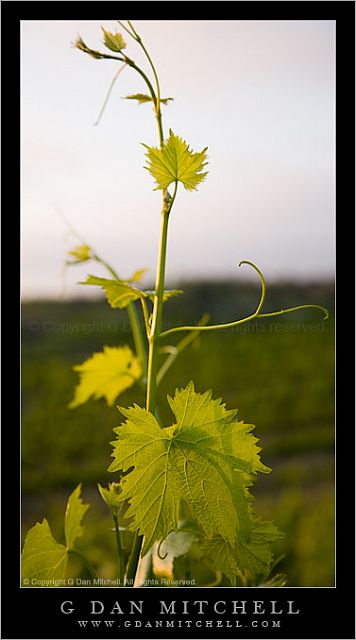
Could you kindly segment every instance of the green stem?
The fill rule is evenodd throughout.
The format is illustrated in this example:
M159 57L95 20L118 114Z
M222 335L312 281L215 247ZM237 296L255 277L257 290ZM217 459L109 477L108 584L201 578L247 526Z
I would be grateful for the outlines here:
M161 331L161 327L163 306L164 279L165 269L168 224L169 216L165 211L163 214L162 221L160 247L158 261L156 285L150 335L149 336L148 374L148 379L146 403L146 410L154 413L156 406L157 372L158 348L158 342Z
M141 302L143 314L145 325L147 337L149 336L150 330L149 316L148 313L146 302L144 298L140 298Z
M116 271L112 268L110 264L106 262L106 261L96 254L93 254L93 259L94 259L105 267L116 280L120 280L120 279Z
M122 51L121 53L122 57L117 56L92 50L85 46L85 48L81 47L76 47L90 55L95 54L94 57L118 61L125 63L137 71L144 80L152 97L159 130L160 144L163 145L163 139L162 120L160 106L160 97L157 97L152 85L149 79L142 69L136 65L134 61L127 56ZM140 39L135 38L144 49L150 61L151 66L154 70L153 64L141 42ZM158 82L158 79L155 70L154 71L156 82ZM159 90L159 83L158 88Z
M151 67L155 80L157 92L157 96L155 104L155 113L158 125L160 141L160 145L162 146L164 142L163 132L162 125L162 118L160 106L161 100L161 94L159 81L157 73L155 67L151 58L146 48L141 39L141 38L135 30L131 22L129 20L128 23L134 34L136 40L141 47L144 52L147 59Z
M134 535L133 543L130 556L127 568L125 587L133 587L137 570L143 539L143 537L139 535L137 530Z
M142 41L140 37L138 41L148 60L154 75L157 91L157 102L160 103L161 94L160 91L160 87L158 78L156 70L151 58Z
M147 382L146 409L155 415L157 411L156 403L157 375L158 341L160 337L162 318L167 239L169 215L175 199L177 191L177 183L176 181L173 195L167 205L166 196L167 190L163 190L162 222L156 281L156 286L152 318L149 339L148 369ZM127 61L142 77L145 81L151 94L155 109L155 116L157 121L160 146L163 147L164 143L164 138L160 105L160 89L157 75L153 64L139 37L133 29L137 40L144 51L151 65L156 80L158 95L158 99L149 80L144 72L131 61ZM127 570L126 586L133 586L136 574L143 541L143 538L136 530ZM132 30L133 26L129 23Z
M113 55L96 51L93 50L87 47L85 48L87 49L80 49L84 52L89 54L90 55L93 53L97 54L98 59L106 59L113 60L126 63L126 58L124 57L120 57Z
M162 123L162 116L160 107L161 97L160 85L156 70L152 60L141 38L135 29L131 21L127 20L127 22L131 30L128 29L122 21L117 21L125 30L141 47L151 67L155 80L157 92L156 96L154 92L152 86L147 77L135 64L131 65L142 75L150 91L155 107L155 115L157 120L160 140L160 145L163 146L164 142Z
M160 146L162 147L164 143L164 139L162 123L162 118L160 106L160 97L157 97L155 92L150 81L145 73L129 58L125 58L128 65L135 69L144 80L148 88L152 98L155 110L155 116L157 121L159 138L160 142ZM159 84L158 89L159 91Z
M114 524L115 524L116 538L118 557L119 571L118 569L119 585L123 587L124 583L125 563L124 552L121 541L121 537L119 527L118 516L113 514Z
M156 406L157 374L158 347L161 331L163 307L164 287L166 257L169 214L174 203L177 192L177 183L176 181L172 198L168 206L164 202L162 212L162 218L161 235L158 259L154 304L152 316L151 329L149 338L148 375L148 380L146 402L146 409L152 413L154 413Z
M135 69L144 80L148 88L152 98L154 105L156 106L157 101L157 97L150 81L145 73L136 65L134 61L129 58L128 59L125 55L125 62L130 66Z
M262 318L282 315L288 313L309 308L321 310L324 314L324 320L328 319L329 313L327 309L319 305L308 304L269 313L255 313L249 316L239 320L227 323L216 325L208 325L203 327L197 326L189 326L175 327L166 331L161 334L161 338L165 337L179 331L199 331L219 330L238 326L248 322L256 318Z
M131 37L135 40L137 40L136 36L135 38L135 33L136 32L132 33L130 31L125 25L122 21L119 20L117 21L120 25L130 36ZM127 22L130 24L130 23L128 20ZM132 26L131 27L132 29Z
M255 315L257 316L262 308L265 300L266 292L266 286L264 277L261 271L255 264L250 261L246 260L241 260L238 266L241 267L241 265L246 264L252 267L257 273L260 279L261 285L261 291L260 300L258 305L255 311Z
M311 308L321 310L324 314L324 318L322 319L326 320L329 316L329 313L327 309L319 305L310 304L307 304L290 308L289 308L274 312L258 314L257 315L256 317L262 318L267 317L271 317L281 315L292 312L304 309Z
M156 285L151 327L149 338L148 370L147 383L146 409L154 415L156 410L157 372L157 365L159 346L159 340L161 333L165 271L168 227L169 216L177 193L177 183L176 181L173 195L168 206L163 201L161 234L157 268ZM126 586L133 586L134 584L138 564L143 540L143 538L136 530L127 571Z
M261 285L261 294L259 303L254 313L249 316L233 322L215 325L207 325L202 327L198 326L189 326L175 327L166 331L161 334L161 338L165 337L173 333L183 331L209 331L235 327L248 322L256 318L260 318L276 316L307 308L320 309L324 314L324 319L327 319L329 315L328 310L319 305L310 304L298 306L270 313L260 313L264 303L266 292L266 287L264 277L259 268L252 262L244 260L239 263L239 267L243 264L247 264L253 268L257 273L260 279Z
M147 411L155 414L156 404L157 374L158 339L160 332L162 316L165 264L168 226L168 221L169 215L163 212L159 255L157 272L156 289L149 342L148 368L146 406ZM126 586L133 586L137 570L143 539L136 530L127 571Z
M128 305L127 309L134 341L135 347L136 352L142 364L143 369L146 376L147 370L147 352L146 345L143 334L141 330L139 318L135 302L133 302Z
M141 40L140 37L133 26L132 22L129 20L127 20L127 22L132 31L134 35L132 37L138 42L142 41Z
M98 579L98 575L89 559L80 551L77 549L72 548L74 549L68 549L67 552L70 556L71 555L80 559L90 575L91 579Z

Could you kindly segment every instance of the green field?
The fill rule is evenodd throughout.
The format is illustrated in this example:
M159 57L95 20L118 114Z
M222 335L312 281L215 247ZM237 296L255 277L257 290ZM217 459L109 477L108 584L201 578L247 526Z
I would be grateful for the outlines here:
M165 400L167 393L173 394L175 386L185 386L192 378L198 391L214 389L214 397L222 397L228 408L239 408L239 418L256 425L255 435L261 440L263 462L274 469L271 474L259 477L253 490L258 513L274 521L287 535L275 547L276 556L284 555L277 569L286 573L289 586L326 586L334 584L334 349L333 288L330 283L305 286L281 284L271 286L265 311L312 302L328 306L332 317L324 323L317 311L308 310L265 321L261 320L232 330L204 334L194 345L181 354L160 386L159 410L166 424L171 424L172 416ZM50 302L24 303L22 313L22 517L23 534L38 520L47 517L58 540L64 535L62 519L67 495L82 481L84 499L93 505L86 518L87 528L81 543L100 570L100 575L110 577L115 575L115 543L110 519L96 490L96 482L104 484L115 479L106 470L110 462L112 429L121 422L117 408L110 408L102 401L91 401L78 409L67 410L78 376L71 368L105 345L132 344L125 312L112 310L103 302ZM196 321L205 311L210 311L213 323L233 320L253 311L260 294L254 286L238 286L234 283L206 283L185 286L186 295L168 302L165 317L166 326ZM144 387L135 386L119 398L120 404L144 403Z

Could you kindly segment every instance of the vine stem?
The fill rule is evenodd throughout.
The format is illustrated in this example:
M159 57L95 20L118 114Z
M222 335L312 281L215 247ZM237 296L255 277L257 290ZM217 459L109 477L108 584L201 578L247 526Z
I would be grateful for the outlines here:
M140 298L141 302L143 314L145 325L147 337L149 336L150 328L150 324L148 312L146 302L144 298Z
M148 380L146 402L146 410L154 413L156 405L157 373L158 341L160 335L162 318L164 280L166 253L168 226L168 222L169 216L163 212L159 255L158 262L156 288L150 333L148 338L149 342L148 369Z
M176 181L174 187L174 191L172 196L167 203L167 190L163 190L162 197L163 200L161 234L156 279L156 285L150 333L148 337L149 346L147 384L146 409L154 415L157 411L156 403L157 381L157 366L159 345L159 341L161 333L166 257L168 226L169 216L176 197L178 183ZM160 105L160 89L157 75L153 63L146 50L138 34L134 32L137 39L144 51L153 71L156 82L158 94L158 99L146 75L136 65L132 65L139 73L146 82L152 97L155 109L155 116L157 122L160 146L163 147L164 143L164 138ZM143 541L143 538L136 530L127 570L126 579L126 586L134 586L136 574Z
M159 130L160 143L162 147L163 141L163 137L162 122L160 106L161 100L161 94L159 81L157 73L155 67L151 58L139 35L135 30L131 22L129 20L128 23L133 32L138 43L141 47L144 52L151 67L155 80L156 84L157 94L155 106L155 112Z
M161 94L159 81L156 69L152 60L141 38L135 29L131 21L127 20L127 22L131 30L128 29L122 21L117 21L125 30L139 45L142 49L151 67L154 77L157 91L157 95L156 95L146 74L132 61L128 62L144 79L151 94L155 109L155 114L158 126L160 145L163 146L164 142L162 123L162 118L160 106L161 102Z
M154 302L151 327L148 327L148 320L145 305L143 305L143 311L146 329L149 329L148 341L149 345L148 355L147 389L146 404L147 410L153 414L157 413L156 402L157 376L158 342L160 337L163 305L166 251L169 215L173 205L177 191L177 182L175 182L174 193L170 198L167 189L163 190L162 223ZM157 95L145 72L121 51L119 57L91 50L87 47L83 41L79 38L75 45L81 50L97 58L116 60L122 62L136 70L146 84L153 102L155 116L157 123L160 146L163 147L164 141L160 103L160 88L157 73L152 61L146 49L131 22L127 21L132 33L122 22L118 21L128 34L137 41L145 53L153 72L157 90ZM134 584L142 543L142 538L136 531L127 570L125 586L130 586ZM145 365L147 361L145 355L146 351L142 333L139 326L136 309L133 305L129 305L128 310L137 352ZM96 259L109 269L113 276L118 279L112 267L95 255Z
M226 323L216 325L194 326L187 326L175 327L160 334L162 338L172 334L172 333L184 331L209 331L235 327L243 324L257 318L261 318L272 317L282 315L296 311L306 309L316 309L321 310L324 314L324 321L329 317L329 313L327 309L319 305L311 304L302 305L273 312L261 313L265 298L266 292L266 287L264 277L259 268L254 263L244 260L239 263L239 267L243 264L247 264L253 268L258 273L261 283L261 294L259 303L254 313L242 319Z
M118 555L119 567L118 575L119 579L119 585L123 587L124 581L124 575L125 571L124 560L124 553L121 541L121 537L120 533L119 526L118 516L113 513L114 524L115 524L116 539Z
M150 333L148 339L149 344L148 365L146 407L147 410L154 415L156 410L157 374L157 365L159 349L159 341L161 333L165 272L167 241L169 215L173 205L177 191L177 182L176 182L171 200L168 205L164 201L162 209L162 217L161 234L158 258L155 293L151 327ZM135 578L142 546L143 538L136 530L127 570L125 586L134 586Z
M148 327L148 321L145 304L143 308L146 329L150 329L148 337L149 348L148 359L146 408L153 414L157 413L156 401L157 379L157 363L162 320L164 289L166 254L169 215L177 193L177 181L175 181L173 197L169 196L166 188L161 195L163 199L161 235L156 279L156 283L151 328ZM154 75L157 91L157 95L149 79L143 70L136 65L134 61L121 52L122 57L92 51L82 42L76 45L80 49L96 57L117 60L126 64L135 70L144 80L149 91L154 105L154 112L158 127L159 140L161 149L164 145L164 140L160 102L160 87L155 67L145 47L130 21L128 23L133 33L132 34L122 22L118 21L128 34L137 41L143 50L148 60ZM134 586L143 539L136 530L127 569L125 586ZM141 354L142 362L147 362L144 357L145 347L137 319L136 310L133 305L129 305L128 309L137 352ZM117 275L111 267L97 256L94 257L106 267L116 279Z
M297 311L310 308L311 309L316 309L321 310L324 314L324 321L329 317L329 313L327 309L319 305L308 304L269 313L255 313L249 316L233 322L216 325L209 325L201 327L199 326L187 326L175 327L166 331L161 334L161 338L165 337L173 333L183 331L205 331L218 330L235 327L246 323L254 319L278 316Z
M136 353L141 361L145 375L147 371L147 351L146 346L142 332L140 327L140 323L138 314L134 301L128 305L127 309L129 318L134 341Z

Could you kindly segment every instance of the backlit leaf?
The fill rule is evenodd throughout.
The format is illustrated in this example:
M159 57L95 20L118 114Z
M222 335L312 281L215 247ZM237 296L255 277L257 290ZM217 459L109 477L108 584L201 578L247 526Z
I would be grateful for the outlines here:
M136 282L140 282L145 274L146 274L148 270L147 268L144 268L137 270L127 281L131 283Z
M48 580L63 579L65 575L67 562L67 551L65 547L54 540L47 520L43 519L42 523L37 523L27 533L22 554L22 580Z
M98 489L101 496L104 501L111 511L116 514L122 503L122 500L121 496L122 490L119 483L109 483L109 484L107 489L103 487L98 483Z
M194 190L206 176L206 172L202 173L203 169L206 165L206 155L207 147L200 152L194 153L183 139L175 135L170 129L170 136L162 148L151 147L144 145L147 149L146 156L148 160L148 164L145 168L150 172L157 184L156 189L166 190L172 182L180 181L188 191Z
M233 545L228 541L223 539L222 536L215 536L210 540L206 540L202 547L202 557L213 570L221 570L232 583L236 585L238 576L242 574L247 578L254 578L259 575L267 575L272 561L271 543L283 536L272 523L251 519L251 538L249 541L239 540Z
M119 52L126 47L126 43L123 37L119 32L113 33L106 31L102 26L102 30L104 35L103 41L105 46L109 49L114 52Z
M141 377L142 371L141 366L137 357L135 357L131 349L127 345L119 347L113 347L105 346L102 352L96 353L87 360L81 364L72 368L80 373L80 380L75 390L74 398L69 405L69 408L74 408L88 401L92 395L95 399L105 397L109 406L112 406L119 394L133 385L135 381Z
M131 284L141 280L147 269L141 269L134 273L127 281L102 278L91 275L88 276L86 281L79 283L81 284L99 286L104 290L108 303L114 308L125 308L132 302L141 298L148 298L153 302L155 295L155 290L141 290ZM164 290L163 302L173 297L182 294L183 290Z
M127 307L129 303L141 298L145 298L146 294L142 291L132 286L126 281L102 278L91 275L89 275L86 281L79 283L81 284L98 286L102 288L110 305L114 308L123 308ZM137 273L133 275L137 277Z
M130 506L126 514L132 520L131 527L144 535L143 555L159 538L165 538L177 528L179 507L182 500L188 505L195 520L209 539L217 534L234 546L238 537L248 539L250 534L249 515L248 477L246 472L269 471L260 461L255 439L249 432L253 427L235 420L236 411L227 411L220 400L211 400L211 392L200 394L195 392L193 382L187 388L176 392L175 397L168 399L176 421L171 427L161 428L152 414L136 405L128 409L120 408L121 413L126 417L126 422L114 430L118 435L118 439L112 443L114 447L114 460L109 469L113 471L133 469L122 481L123 497L129 500Z
M67 264L75 264L87 261L91 259L91 247L85 244L83 244L73 248L73 249L67 253L73 258L71 260L67 260Z
M54 581L63 579L66 575L68 554L69 550L74 548L77 538L82 536L83 531L82 520L90 505L83 505L80 495L82 485L78 485L68 498L65 516L65 530L66 546L57 543L52 534L47 520L43 519L42 523L37 523L27 532L21 558L21 571L23 584L38 585L37 581L42 580ZM53 582L46 586L56 586Z
M81 492L81 484L79 484L69 497L65 515L65 531L66 547L69 549L73 548L77 539L82 536L84 530L82 524L82 520L90 505L84 504L80 496Z

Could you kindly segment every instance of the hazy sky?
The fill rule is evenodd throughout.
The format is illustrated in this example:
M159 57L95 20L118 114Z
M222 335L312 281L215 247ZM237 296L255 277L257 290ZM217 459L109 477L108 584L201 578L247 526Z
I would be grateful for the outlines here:
M242 258L256 262L268 278L325 278L334 275L334 158L335 22L322 21L136 21L136 27L156 63L164 97L173 96L175 101L163 108L165 134L169 127L188 141L195 152L208 145L209 176L196 192L189 193L180 188L170 221L167 272L169 282L190 278L247 277L235 268ZM147 92L141 78L127 67L119 77L99 127L94 125L111 80L121 63L92 59L70 46L79 32L90 47L103 49L100 25L115 31L115 21L22 21L22 289L24 297L57 296L61 289L61 269L66 252L78 241L70 235L56 210L60 209L83 237L125 277L138 267L150 267L150 278L154 277L160 225L160 192L154 191L152 178L144 168L144 149L140 143L157 144L157 131L151 107L121 99L130 93ZM100 268L83 265L72 268L67 275L67 295L93 294L92 288L75 285L88 272L104 275ZM148 70L136 42L128 42L127 54Z

